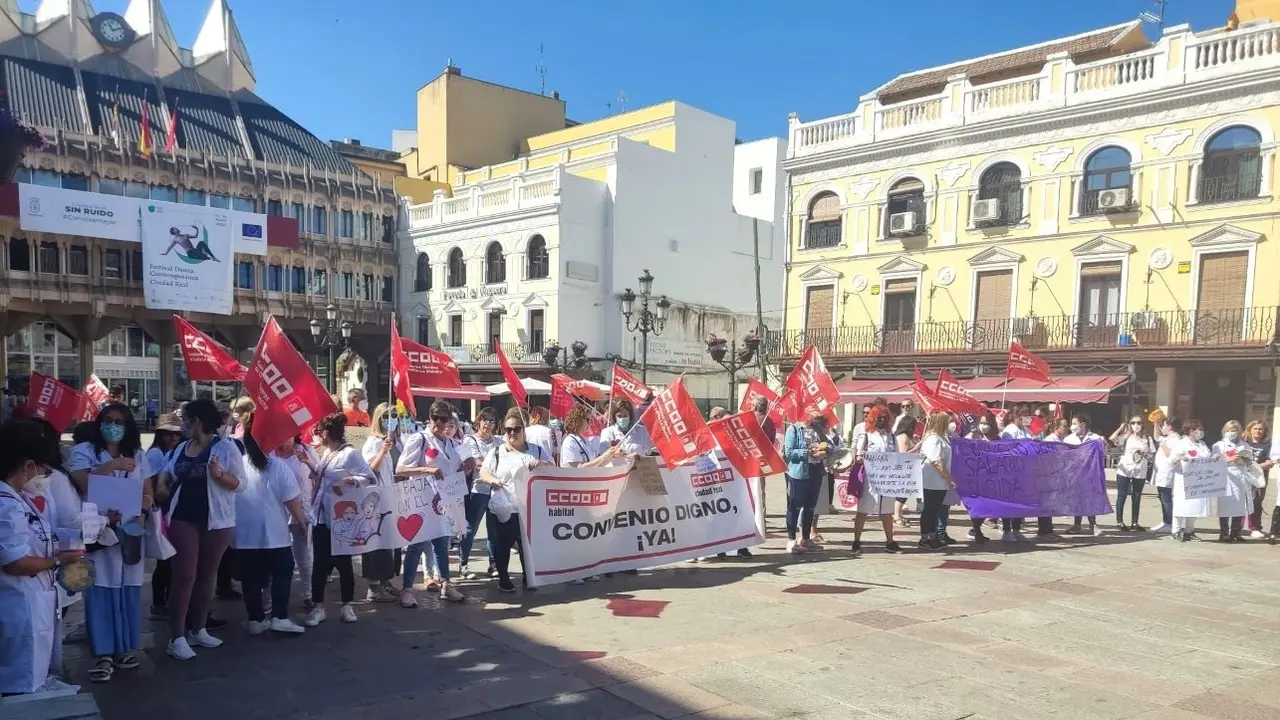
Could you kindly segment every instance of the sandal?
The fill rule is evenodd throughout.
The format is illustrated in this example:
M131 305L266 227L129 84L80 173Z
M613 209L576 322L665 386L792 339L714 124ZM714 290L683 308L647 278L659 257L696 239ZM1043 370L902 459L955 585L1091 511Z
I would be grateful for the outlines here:
M111 657L102 657L97 660L93 668L90 669L89 674L91 682L102 683L111 680L114 673L114 663Z
M114 658L114 664L116 668L128 670L139 667L140 662L134 653L125 653Z

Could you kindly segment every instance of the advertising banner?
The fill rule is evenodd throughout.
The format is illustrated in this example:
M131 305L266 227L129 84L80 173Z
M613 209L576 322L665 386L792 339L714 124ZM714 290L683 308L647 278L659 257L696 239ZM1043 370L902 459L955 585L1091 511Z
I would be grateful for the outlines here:
M232 283L234 258L232 253L229 211L214 208L157 202L147 203L141 215L145 304L150 309L186 310L226 315L232 314L234 304Z
M633 475L634 464L604 468L538 468L516 483L527 577L533 586L561 583L602 573L655 567L761 544L765 540L755 524L755 502L748 483L726 462L703 455L695 464L660 469L666 493L649 493Z

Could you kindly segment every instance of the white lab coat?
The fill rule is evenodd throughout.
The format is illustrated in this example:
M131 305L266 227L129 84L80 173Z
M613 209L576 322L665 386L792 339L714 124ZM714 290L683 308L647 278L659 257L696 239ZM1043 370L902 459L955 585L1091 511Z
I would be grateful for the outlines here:
M0 657L0 693L30 693L41 687L47 680L56 644L61 642L57 619L58 598L53 570L31 577L11 575L0 570ZM29 556L53 557L55 553L53 527L30 501L4 482L0 482L0 567Z
M1227 494L1217 498L1217 516L1222 517L1241 517L1251 514L1253 510L1252 486L1248 480L1246 470L1247 462L1227 462L1228 481L1227 486ZM1253 449L1243 442L1238 440L1234 442L1222 439L1212 447L1213 453L1225 455L1229 451L1252 457Z
M1170 443L1170 458L1175 461L1171 466L1173 474L1173 517L1181 518L1216 517L1214 498L1185 499L1183 487L1183 464L1181 460L1187 457L1209 457L1212 451L1203 441L1195 441L1188 436Z

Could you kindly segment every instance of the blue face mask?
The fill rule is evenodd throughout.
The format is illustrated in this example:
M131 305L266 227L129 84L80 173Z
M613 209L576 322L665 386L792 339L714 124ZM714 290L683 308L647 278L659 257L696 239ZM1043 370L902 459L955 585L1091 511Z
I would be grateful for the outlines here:
M112 422L105 422L100 425L100 429L103 439L108 443L118 443L122 441L125 433L125 428L123 424Z
M630 418L624 416L616 419L616 424L619 429L625 431L629 428L631 422Z
M397 429L398 425L398 419L393 417L384 418L383 424L386 432L393 432Z

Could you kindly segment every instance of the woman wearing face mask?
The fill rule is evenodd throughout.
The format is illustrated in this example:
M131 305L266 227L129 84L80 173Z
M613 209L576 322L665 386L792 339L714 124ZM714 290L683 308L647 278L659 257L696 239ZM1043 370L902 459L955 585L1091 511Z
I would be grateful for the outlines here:
M1253 452L1254 457L1263 476L1263 486L1253 488L1253 512L1247 519L1247 527L1250 531L1250 538L1261 539L1267 536L1262 532L1262 507L1266 496L1270 470L1274 464L1269 430L1266 423L1254 420L1245 427L1244 439ZM1273 527L1277 522L1276 517L1273 513Z
M1149 471L1150 462L1155 453L1155 443L1144 431L1144 423L1141 415L1134 415L1127 423L1116 430L1109 439L1112 443L1120 446L1122 450L1117 466L1117 496L1115 508L1118 528L1120 532L1137 531L1144 531L1138 523L1142 493ZM1131 516L1133 520L1129 526L1124 523L1124 511L1126 502L1131 496L1132 500Z
M141 588L144 570L140 551L125 553L123 543L139 542L132 537L120 537L119 520L136 520L110 514L115 530L106 533L106 540L116 542L86 555L96 571L94 586L85 591L86 622L95 661L89 677L95 682L109 681L117 669L134 669L140 664L136 654L141 644ZM102 408L97 418L98 437L92 441L76 445L67 466L76 485L88 494L90 475L126 477L136 481L143 496L141 505L144 515L152 509L154 494L150 480L154 473L148 466L132 411L122 404L112 403Z
M456 498L443 514L449 519L448 534L409 545L404 552L402 607L408 608L417 607L417 602L412 591L417 578L419 561L424 554L433 552L440 577L440 600L457 603L465 602L466 598L450 581L449 556L450 537L462 537L467 531L465 520L466 473L475 465L470 455L465 455L461 444L447 434L447 427L453 418L451 406L447 402L437 401L429 408L430 430L406 438L404 449L396 469L397 474L408 478L425 476L440 498Z
M375 409L370 421L370 433L362 448L362 456L372 469L378 484L389 492L395 480L394 468L399 456L398 441L398 423L390 405L381 402ZM370 582L366 597L369 602L384 603L396 602L400 595L399 589L393 587L392 580L397 573L397 552L387 549L381 549L361 554L362 576Z
M314 607L310 581L313 570L313 553L311 545L311 528L315 523L313 502L315 497L312 475L319 466L319 457L312 447L302 442L300 438L296 436L275 450L275 454L285 465L295 479L303 504L305 523L291 519L289 526L292 556L303 586L303 607L309 611Z
M505 442L492 450L481 465L477 481L489 484L493 493L506 493L511 506L516 507L516 480L520 474L529 472L540 465L552 465L552 458L541 447L527 442L524 436L525 429L522 415L518 408L514 408L505 415L503 426ZM508 595L517 590L509 575L509 565L511 550L521 548L519 515L514 512L506 522L500 522L495 514L488 515L487 535L492 539L494 556L499 575L498 590ZM574 410L584 407L579 405L570 411L566 420L566 429L570 428ZM526 578L525 588L529 589Z
M1035 439L1029 430L1032 417L1032 411L1028 406L1020 405L1010 411L1011 419L1000 433L1000 438L1008 440L1020 440ZM1024 518L1001 518L1002 542L1018 542L1024 539L1021 533Z
M476 470L468 476L469 492L467 499L466 518L468 525L467 533L459 544L460 579L467 580L475 579L476 575L468 566L478 528L488 512L488 505L491 495L490 484L475 481ZM478 467L493 449L502 443L502 439L495 434L497 424L494 411L490 408L484 408L475 419L476 432L466 437L463 442L465 452L473 459ZM488 557L489 577L498 577L491 549L491 542L486 539L486 553Z
M181 441L182 431L180 422L174 414L163 414L158 418L151 447L147 450L146 457L148 467L160 472L167 466L172 452ZM157 560L151 578L152 602L150 616L151 620L167 620L169 616L167 607L171 580L171 567L168 559ZM157 496L162 495L157 488Z
M1253 450L1241 437L1239 421L1232 420L1223 425L1222 440L1214 444L1212 451L1226 459L1228 475L1227 494L1216 498L1220 529L1219 542L1243 542L1242 531L1244 518L1253 512L1253 488L1249 478L1256 469L1251 467L1255 461Z
M610 415L614 422L601 432L599 440L602 446L616 446L621 454L645 456L653 454L653 444L643 424L633 422L633 406L626 398L617 398L612 403Z
M894 540L893 513L895 498L881 496L873 492L865 483L861 494L858 498L854 524L854 538L851 549L854 557L862 555L861 537L868 515L879 517L886 538L885 551L891 553L901 553L901 548ZM887 407L877 406L870 409L864 422L866 432L859 435L856 450L856 462L863 463L868 453L879 453L896 452L897 449L890 434L890 411Z
M170 559L172 574L169 608L170 640L166 652L176 660L188 660L196 657L191 644L206 648L219 648L223 642L209 634L206 627L207 611L215 589L219 564L232 541L235 523L235 493L239 491L243 474L242 456L235 442L217 436L221 415L211 400L202 399L189 402L185 410L185 435L191 437L172 452L161 480L168 491L168 537L177 553Z
M997 421L993 413L987 412L980 416L974 428L969 435L969 439L992 441L1000 439ZM984 518L971 518L971 527L967 536L977 544L987 543L989 539L983 532Z
M313 569L310 580L312 598L315 604L304 624L313 628L328 619L323 604L328 577L335 569L339 573L340 617L344 623L353 623L358 620L353 607L355 584L352 555L332 555L332 543L328 518L332 517L333 504L342 498L345 488L364 487L374 482L374 472L360 454L345 439L346 417L341 413L334 413L320 420L314 431L320 439L323 450L320 463L312 475L312 482L316 489L312 508L316 522L312 530Z
M1189 419L1183 425L1185 436L1175 444L1167 445L1167 452L1173 468L1173 537L1180 541L1199 541L1195 528L1196 518L1215 516L1214 503L1213 498L1200 498L1190 499L1185 497L1184 489L1183 462L1193 457L1211 457L1212 451L1204 441L1204 431L1201 422L1195 419Z
M933 530L937 529L939 513L950 512L945 502L949 490L955 490L955 482L951 474L951 445L947 430L951 416L943 412L935 412L929 416L924 439L921 446L921 453L924 457L922 481L924 502L921 518L921 535L918 545L920 549L939 549L945 545Z
M231 429L229 436L236 439L243 439L245 431L244 425L245 421L254 411L254 402L249 396L242 396L235 401L231 407L230 421L228 425Z
M59 451L36 422L12 421L0 425L0 624L0 696L13 695L68 688L49 676L55 650L61 643L57 619L58 595L54 575L61 564L71 562L80 556L79 552L58 553L54 527L23 492L34 479L47 473L50 461Z
M1161 523L1150 529L1155 532L1171 531L1173 526L1173 494L1175 470L1172 455L1173 450L1180 445L1183 440L1181 422L1178 418L1171 416L1165 417L1162 412L1158 417L1157 425L1160 429L1160 437L1153 460L1154 467L1153 480L1161 506L1162 518Z
M615 460L623 461L627 459L621 448L621 444L608 444L602 441L599 445L584 435L591 422L591 409L584 404L576 404L567 412L564 424L566 433L562 441L559 455L561 467L603 467L612 465ZM586 577L587 581L595 582L601 578L597 575ZM570 584L579 585L583 584L583 579L571 580Z
M1071 433L1062 441L1066 444L1076 446L1094 442L1104 443L1103 439L1098 435L1090 431L1088 415L1078 414L1073 417L1070 429ZM1082 532L1082 524L1083 516L1076 516L1072 526L1065 531L1065 533L1078 534ZM1096 535L1100 534L1097 528L1096 516L1088 516L1089 534Z

